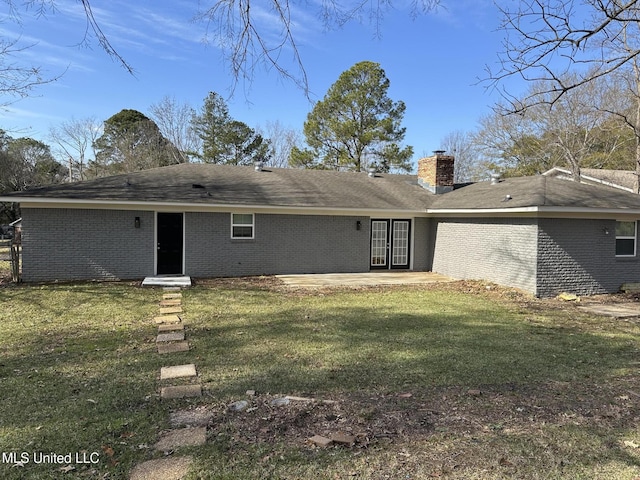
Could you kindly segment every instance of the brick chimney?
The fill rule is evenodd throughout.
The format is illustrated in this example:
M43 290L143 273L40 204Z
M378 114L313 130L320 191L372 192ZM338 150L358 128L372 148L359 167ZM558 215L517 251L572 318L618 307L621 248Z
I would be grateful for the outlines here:
M423 158L418 161L418 183L423 187L436 194L442 194L453 190L454 182L454 156L446 155L444 150L434 151L434 156Z

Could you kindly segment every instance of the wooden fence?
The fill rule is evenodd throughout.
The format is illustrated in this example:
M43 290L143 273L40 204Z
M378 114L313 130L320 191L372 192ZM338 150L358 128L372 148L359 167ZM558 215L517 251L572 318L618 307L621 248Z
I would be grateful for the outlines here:
M12 243L10 247L11 266L12 278L13 283L20 283L21 279L20 262L21 256L21 252L22 248L20 243Z
M15 237L11 240L0 240L0 248L8 250L8 259L10 263L11 271L11 277L13 282L18 283L21 281L21 260L22 248L20 240L20 237L16 238ZM1 260L8 260L3 252Z

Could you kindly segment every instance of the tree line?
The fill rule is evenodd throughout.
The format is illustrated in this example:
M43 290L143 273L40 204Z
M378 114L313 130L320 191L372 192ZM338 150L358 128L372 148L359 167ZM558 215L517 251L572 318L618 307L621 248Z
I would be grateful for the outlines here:
M456 180L463 181L483 179L492 171L508 175L538 174L554 167L568 168L577 181L583 168L635 169L640 175L640 6L635 2L596 2L589 0L527 0L519 2L496 2L505 36L497 70L488 69L484 81L501 93L504 100L495 105L491 113L478 120L478 127L472 132L453 132L442 139L440 147L456 156ZM123 110L101 124L93 120L71 121L53 130L51 147L32 139L14 139L3 132L0 150L2 190L24 188L37 183L87 178L188 161L246 164L258 160L278 166L348 170L409 171L414 148L403 144L405 130L402 126L405 105L386 96L389 82L380 66L372 62L361 62L342 74L320 102L316 102L303 126L304 144L299 134L272 123L273 131L259 131L231 117L222 97L211 92L198 112L169 98L152 107L148 117L140 112ZM216 3L200 17L209 23L239 18L239 32L249 32L252 38L231 35L235 74L242 76L251 71L251 45L260 44L260 33L249 14L250 0ZM31 88L40 78L20 77L9 65L0 63L1 77ZM516 76L529 84L527 91L516 95L504 88L505 80ZM89 21L107 54L114 54L90 14L90 0L82 0ZM0 60L19 51L9 40L0 51ZM283 25L287 27L287 4L274 0L274 9L283 12ZM425 0L414 4L427 10L438 6L441 2ZM340 17L338 9L325 11L328 19ZM289 29L283 28L289 45L296 45ZM0 92L24 92L4 85ZM274 62L278 72L277 57L261 57Z
M102 122L92 119L70 120L50 129L50 145L31 138L13 138L5 132L0 132L0 192L19 191L38 185L88 179L187 162L251 165L259 161L269 166L360 171L372 168L378 172L408 172L412 170L413 147L403 143L406 130L402 125L405 108L403 101L393 101L388 95L390 82L380 64L363 60L342 73L321 101L316 102L304 123L302 133L275 122L257 130L231 116L227 103L219 94L210 91L199 111L168 96L150 107L148 116L136 110L124 109ZM456 156L455 180L461 182L485 179L492 173L514 176L539 174L554 167L567 168L579 179L581 168L634 169L639 121L633 95L621 79L603 78L568 91L551 105L542 101L519 112L508 111L513 102L495 105L491 113L479 119L477 130L470 132L454 131L442 139L440 147ZM522 95L522 101L548 89L546 82L538 82Z
M257 162L274 167L314 168L357 171L373 168L377 171L410 171L413 148L402 144L406 130L401 124L405 109L404 102L391 100L387 94L390 82L380 64L366 61L358 63L341 75L322 100L316 103L304 124L305 148L300 133L277 122L268 123L265 127L256 129L232 117L225 98L210 91L199 111L168 96L149 108L149 115L130 109L124 109L102 122L90 118L78 120L72 119L50 129L50 145L30 138L13 138L4 131L0 151L0 193L23 190L37 185L89 179L188 162L240 165L252 165Z

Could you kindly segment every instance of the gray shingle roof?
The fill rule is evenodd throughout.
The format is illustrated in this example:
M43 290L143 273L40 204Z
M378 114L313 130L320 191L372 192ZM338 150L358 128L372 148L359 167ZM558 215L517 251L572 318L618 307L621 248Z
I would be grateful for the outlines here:
M635 171L586 168L580 169L581 177L581 182L587 184L607 184L611 186L617 186L630 191L635 192L637 187L638 175ZM559 178L571 178L571 171L564 168L555 167L542 174L546 176L551 176Z
M539 175L535 176L508 178L500 181L497 185L493 185L489 182L481 182L457 189L450 193L436 197L429 205L429 209L497 209L539 207L555 207L569 209L640 209L640 195L611 187L596 185L588 185L564 179Z
M18 197L39 199L110 201L251 206L367 209L424 211L432 194L417 184L417 176L378 174L372 179L366 173L270 168L258 171L251 167L203 164L181 164L82 182L48 186L11 194Z
M555 207L568 211L584 209L640 210L640 195L605 186L589 185L549 176L541 176L506 178L496 185L486 182L462 186L449 193L435 195L418 185L416 176L381 174L372 179L365 173L269 168L257 172L252 167L200 164L183 164L76 183L54 185L6 195L0 201L87 201L164 204L316 209L383 210L418 214L445 210L516 209L542 207Z
M581 174L585 176L595 178L599 180L633 190L636 186L638 177L635 171L598 169L581 169Z

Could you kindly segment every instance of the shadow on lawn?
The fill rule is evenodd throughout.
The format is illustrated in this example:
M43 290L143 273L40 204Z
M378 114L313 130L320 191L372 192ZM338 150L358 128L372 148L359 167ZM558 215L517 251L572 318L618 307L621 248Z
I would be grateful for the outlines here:
M386 299L364 296L361 302L323 304L322 299L280 297L268 292L242 292L242 309L234 309L231 300L196 290L185 292L187 335L193 350L169 358L155 355L155 329L150 316L140 313L139 302L147 302L154 311L159 292L94 285L71 288L76 301L65 304L66 287L56 287L62 303L51 305L50 296L34 294L33 305L39 312L23 332L5 331L0 383L5 395L0 421L7 434L0 450L19 450L31 441L34 449L101 449L103 445L115 447L122 472L146 455L135 450L135 444L154 441L160 425L165 425L167 405L147 398L156 392L158 369L167 362L195 363L208 394L201 401L216 410L216 422L209 427L213 440L206 448L220 466L240 478L255 478L271 467L274 478L295 478L295 468L263 458L279 458L280 442L293 438L292 444L302 449L301 459L318 464L317 474L326 464L339 470L352 468L350 454L333 456L309 450L303 442L330 419L368 435L356 449L376 445L368 455L370 479L385 471L393 476L429 477L450 460L445 451L457 449L465 458L458 471L478 472L488 462L498 463L504 455L503 472L527 478L526 469L551 472L548 478L563 478L563 460L590 466L613 460L637 467L638 459L620 444L620 437L636 430L640 413L630 391L640 393L637 378L628 374L638 350L637 331L620 325L601 332L592 322L571 318L572 312L519 313L478 297L436 302L432 297L385 305ZM339 399L335 412L300 406L262 424L263 417L274 415L267 405L253 414L230 416L226 404L243 397L248 388L259 392L256 402L272 393ZM376 452L404 452L417 444L421 447L392 472ZM447 448L432 453L422 443L438 437ZM83 323L83 313L104 315L107 324ZM239 449L249 465L231 465L236 455L227 455L227 449ZM119 320L111 316L115 307L131 311ZM8 290L0 293L0 301L11 300ZM469 395L468 389L480 389L481 396ZM572 452L570 444L589 447ZM393 438L393 444L382 444L381 438ZM105 310L94 305L105 299ZM65 325L64 317L77 319ZM410 391L411 398L397 396Z
M464 309L452 309L443 304L420 309L413 305L335 306L325 310L318 302L271 305L271 311L250 307L238 313L227 304L214 317L201 310L193 321L194 354L198 354L201 374L212 395L223 402L241 399L248 388L260 394L252 403L257 412L233 416L221 411L214 421L214 433L230 439L226 449L242 451L245 464L239 466L223 454L209 460L237 478L262 475L266 469L275 478L313 478L311 474L285 462L283 469L266 458L279 456L279 442L303 448L297 463L316 464L317 471L357 471L362 478L429 478L443 476L450 478L538 478L543 471L546 478L614 478L606 470L611 463L615 478L637 478L638 454L620 439L634 439L640 413L634 393L640 394L638 377L630 374L638 351L637 327L610 322L611 329L600 330L590 317L559 311L531 314L519 308L518 313L478 298L467 303ZM304 448L306 437L346 428L361 436L355 449L366 449L366 462L358 463L355 456L318 453ZM337 400L336 407L295 405L281 411L269 407L269 399L286 394ZM259 295L246 301L260 305Z
M483 385L520 384L607 378L629 369L637 350L637 343L624 334L603 334L576 328L530 322L522 315L504 312L497 317L495 309L471 308L463 314L451 312L422 314L396 313L391 309L369 308L351 308L343 306L322 314L321 318L310 318L307 308L284 309L274 318L243 314L241 321L201 322L196 326L194 345L209 351L198 351L206 360L203 365L206 379L215 383L216 392L224 396L236 395L248 389L287 393L313 392L323 395L339 392L366 390L392 391L450 385ZM209 338L201 343L201 336Z

